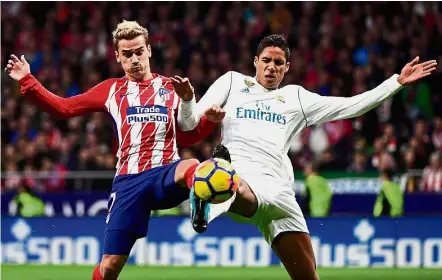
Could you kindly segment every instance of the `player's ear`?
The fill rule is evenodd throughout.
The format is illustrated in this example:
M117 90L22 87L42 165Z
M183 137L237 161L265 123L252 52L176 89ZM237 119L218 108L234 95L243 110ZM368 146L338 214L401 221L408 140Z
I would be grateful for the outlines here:
M148 55L149 59L152 55L151 46L150 43L148 46L147 44Z
M258 58L256 55L254 58L254 63L255 69L257 66L258 62Z
M115 51L116 60L119 64L120 62L120 60L118 51Z
M287 62L285 66L286 66L285 69L284 73L287 73L289 69L290 63L291 62Z

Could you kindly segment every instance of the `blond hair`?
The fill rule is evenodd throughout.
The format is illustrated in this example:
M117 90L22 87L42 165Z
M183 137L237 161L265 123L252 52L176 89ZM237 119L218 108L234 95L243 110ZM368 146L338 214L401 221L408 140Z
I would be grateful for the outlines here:
M137 21L129 21L123 20L122 22L118 24L116 28L112 33L113 37L113 41L115 49L116 50L118 51L118 45L119 41L124 39L126 40L130 40L135 38L141 35L145 38L146 45L148 45L148 30L140 25Z

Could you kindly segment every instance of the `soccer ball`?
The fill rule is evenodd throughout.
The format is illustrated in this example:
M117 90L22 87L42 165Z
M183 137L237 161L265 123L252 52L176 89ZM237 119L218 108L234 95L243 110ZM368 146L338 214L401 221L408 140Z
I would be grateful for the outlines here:
M236 191L238 187L239 178L232 166L228 161L217 158L204 161L200 164L195 171L194 176L194 189L195 193L200 199L208 201L215 204L223 202L229 199Z

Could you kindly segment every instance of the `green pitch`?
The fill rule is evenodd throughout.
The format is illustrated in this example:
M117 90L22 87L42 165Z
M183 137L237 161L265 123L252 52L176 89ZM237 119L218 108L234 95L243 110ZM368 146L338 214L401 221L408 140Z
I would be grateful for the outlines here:
M212 280L231 279L251 280L284 279L289 279L285 271L281 267L259 268L223 268L179 267L146 267L128 266L124 269L120 279L124 280L165 279L186 279L197 280L208 279ZM442 269L377 269L372 268L368 269L352 268L325 268L319 270L320 280L348 280L352 279L363 280L381 279L396 280L418 280L422 279L429 280L442 280ZM74 280L91 279L93 267L89 266L68 266L16 265L2 265L1 270L1 279L8 280L20 280L24 279L41 280Z

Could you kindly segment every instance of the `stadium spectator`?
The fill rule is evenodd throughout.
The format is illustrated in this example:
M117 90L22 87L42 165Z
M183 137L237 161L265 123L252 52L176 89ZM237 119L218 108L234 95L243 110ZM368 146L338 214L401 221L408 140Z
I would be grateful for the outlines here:
M308 162L304 168L305 180L305 187L303 195L304 203L303 212L307 215L314 217L327 217L330 212L332 200L332 196L333 196L331 187L328 181L318 173L318 168L317 163L313 162Z
M356 152L353 156L353 161L351 165L347 168L347 172L354 173L361 173L366 172L368 168L367 167L368 164L367 159L365 153L361 152Z
M380 178L382 182L381 188L379 192L376 200L374 205L373 214L375 217L384 216L394 217L398 217L402 216L403 212L404 205L403 192L401 189L399 184L393 182L393 177L394 171L390 169L382 170Z
M19 216L27 218L36 217L41 217L45 215L44 210L44 203L42 199L38 197L33 189L23 181L19 186L17 190L18 191L17 195L13 199L14 204L17 208L17 212Z
M25 54L37 78L53 92L64 92L65 97L73 96L110 77L121 77L123 73L116 63L110 37L111 28L123 18L138 20L147 27L151 34L154 57L152 68L165 75L189 76L197 93L205 92L210 84L225 71L234 70L253 76L254 69L251 63L258 40L271 32L282 33L289 41L292 53L291 66L283 84L297 83L323 95L342 96L359 93L382 82L417 53L422 60L435 59L442 65L442 8L440 3L423 4L407 2L399 4L390 2L363 3L269 2L216 2L196 3L172 2L157 4L142 2L132 5L122 2L44 2L2 2L1 62L4 66L10 53ZM422 169L427 166L431 152L442 149L442 127L440 113L442 106L442 67L438 67L434 74L402 92L378 108L355 120L330 123L320 129L314 128L300 143L302 148L291 149L290 155L296 169L300 170L312 159L322 160L321 169L342 170L352 165L358 151L350 143L365 141L367 150L375 149L369 161L374 169L379 169L382 160L399 170ZM2 170L10 170L18 174L26 170L41 171L41 161L49 153L53 166L64 166L69 170L110 170L111 158L117 144L113 132L113 124L100 114L63 121L48 118L20 96L18 87L2 72L1 113L2 129ZM217 138L213 137L189 149L180 150L183 157L196 156L204 160L208 153L208 146L215 146ZM74 186L68 181L64 188L79 190L96 189L104 185L91 182ZM17 186L10 179L7 187L2 181L2 189ZM43 191L46 184L37 184ZM82 131L87 131L87 137L82 137ZM418 175L414 183L419 186ZM324 141L324 130L328 139Z
M434 146L437 151L442 152L442 116L438 116L434 118L434 128L432 134L432 142Z
M430 164L426 167L425 167L423 176L420 187L420 190L426 192L442 192L442 157L440 152L434 152L430 158Z

